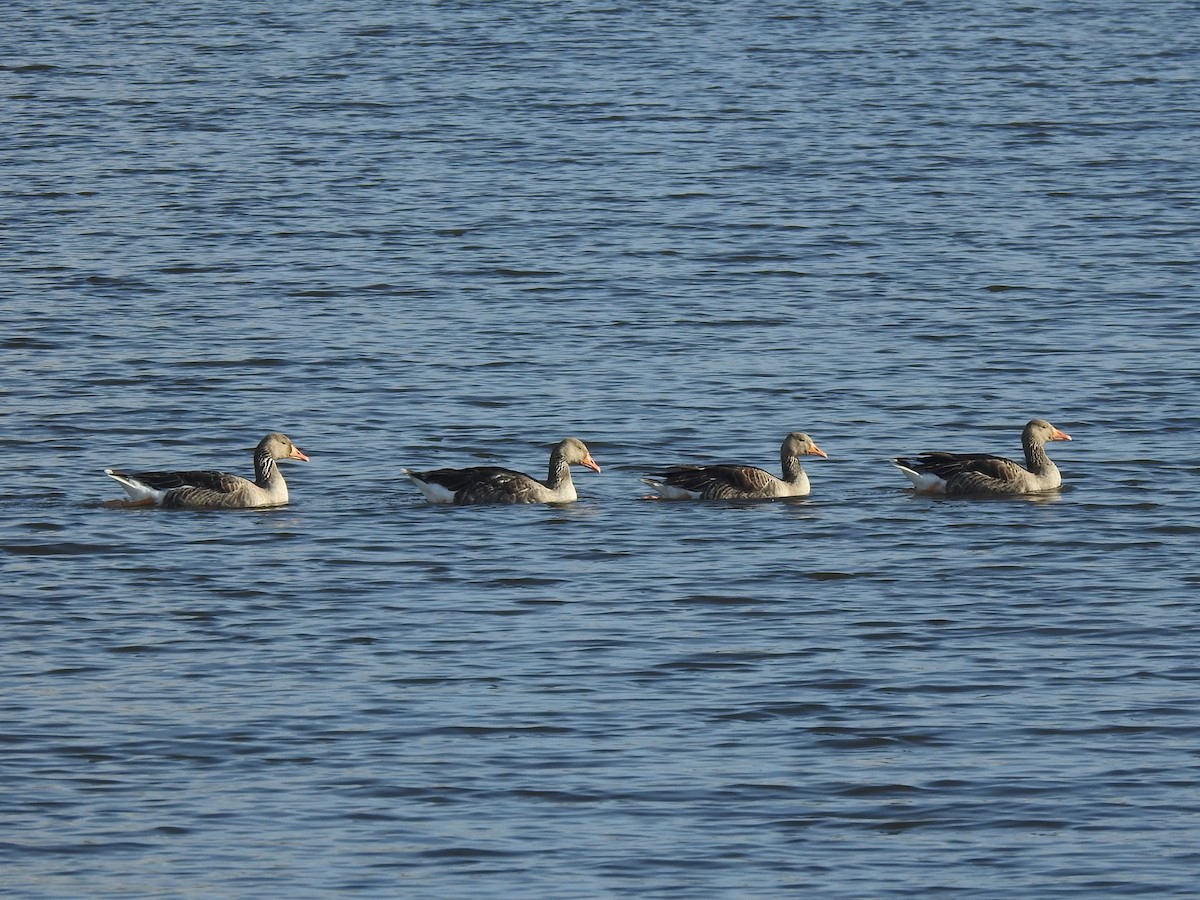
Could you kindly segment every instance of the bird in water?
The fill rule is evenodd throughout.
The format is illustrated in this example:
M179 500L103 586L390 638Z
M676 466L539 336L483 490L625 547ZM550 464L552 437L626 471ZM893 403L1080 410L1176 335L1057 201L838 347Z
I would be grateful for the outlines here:
M791 432L783 441L780 450L782 478L760 468L743 464L678 465L650 474L641 480L652 487L658 495L652 499L756 500L807 496L810 492L809 478L800 463L800 457L810 455L827 458L827 454L804 432Z
M1048 441L1071 441L1071 437L1044 419L1036 418L1028 422L1021 433L1026 466L1006 458L988 454L961 454L943 451L934 451L911 457L896 457L892 461L907 477L918 493L940 493L950 496L1007 496L1050 491L1061 486L1061 476L1057 467L1047 456L1044 446Z
M128 501L114 501L113 505L142 506L158 505L167 508L210 509L242 509L285 505L289 499L288 487L276 463L280 460L309 461L308 457L285 435L274 431L263 438L253 452L255 477L253 481L234 474L207 470L128 472L105 468L105 473L120 483L130 497Z
M579 464L600 474L601 468L593 459L586 445L579 438L569 437L557 444L550 454L548 476L543 482L529 475L502 467L484 466L455 469L447 468L424 471L401 468L430 503L469 505L480 504L565 503L577 500L577 493L571 477L570 466Z

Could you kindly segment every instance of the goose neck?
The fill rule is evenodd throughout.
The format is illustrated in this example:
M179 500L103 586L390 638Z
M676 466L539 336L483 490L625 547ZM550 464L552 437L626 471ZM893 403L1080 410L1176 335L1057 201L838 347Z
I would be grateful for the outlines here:
M798 457L785 452L781 454L781 464L783 475L782 480L789 483L798 483L804 474L802 466Z
M571 482L570 469L561 452L556 449L551 455L549 463L547 482L547 486L554 491L564 484Z
M1024 436L1023 445L1028 470L1035 474L1043 474L1054 467L1045 451L1044 443L1031 436Z
M266 449L260 449L255 452L254 463L256 482L260 487L267 487L282 477L274 459Z

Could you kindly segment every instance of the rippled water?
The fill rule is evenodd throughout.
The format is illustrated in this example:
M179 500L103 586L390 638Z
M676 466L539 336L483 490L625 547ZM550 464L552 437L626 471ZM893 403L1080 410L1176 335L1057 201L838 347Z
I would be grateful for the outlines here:
M1200 667L1196 664L1200 454L1197 450L1197 46L1194 2L1080 4L392 3L257 5L18 3L0 39L3 229L0 547L5 599L0 609L0 888L16 896L598 896L1190 896L1200 864ZM250 468L249 448L272 429L285 430L313 460L286 468L294 502L284 509L228 514L105 509L121 493L104 466ZM888 456L937 448L1019 453L1019 427L1038 414L1075 437L1051 449L1066 481L1056 498L978 502L913 498ZM399 466L502 464L541 474L550 445L570 433L585 439L605 473L577 473L580 502L561 508L436 508L398 477ZM764 505L645 503L639 475L666 462L738 459L775 469L784 433L808 430L831 458L809 462L812 498Z

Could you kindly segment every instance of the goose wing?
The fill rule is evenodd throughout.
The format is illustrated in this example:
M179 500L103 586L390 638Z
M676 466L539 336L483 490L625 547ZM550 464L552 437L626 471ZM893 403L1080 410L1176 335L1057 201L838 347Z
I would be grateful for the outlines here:
M106 468L105 472L124 486L134 503L156 502L167 508L241 508L256 504L252 495L258 489L255 484L239 476L215 471L159 471L127 473Z
M127 476L158 491L168 491L186 488L193 488L221 494L231 493L241 488L248 481L239 476L217 471L155 471L131 473Z
M757 467L735 464L719 464L715 465L685 465L675 466L650 475L672 487L696 493L707 499L724 499L760 495L765 495L775 478L768 472Z
M932 474L945 481L956 476L974 474L1003 481L1014 480L1025 472L1024 468L1012 460L988 454L963 454L944 452L930 452L913 457L898 457L895 461L900 465L918 472Z
M425 482L438 485L454 495L454 503L464 505L473 504L537 502L545 491L545 486L526 474L499 467L472 467L463 469L441 469L424 472L413 472L415 476Z

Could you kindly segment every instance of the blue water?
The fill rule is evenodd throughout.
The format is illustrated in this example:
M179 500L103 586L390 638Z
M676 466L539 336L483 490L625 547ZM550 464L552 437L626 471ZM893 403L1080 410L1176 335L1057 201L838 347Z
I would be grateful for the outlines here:
M0 893L19 897L306 896L533 897L1193 896L1200 855L1200 665L1196 663L1200 516L1197 127L1198 3L653 3L132 3L11 3L1 38L0 455ZM286 467L293 502L284 509L228 513L114 509L105 467L250 469L250 449L269 430L285 431L313 461ZM963 501L913 497L888 457L938 448L1019 455L1019 428L1036 415L1073 434L1050 451L1065 476L1061 494L1037 500ZM564 507L432 508L398 469L494 463L542 474L550 446L569 434L584 438L604 473L577 472L580 502ZM736 459L776 469L781 438L807 430L830 457L808 461L810 499L761 505L648 503L638 476L668 463Z

